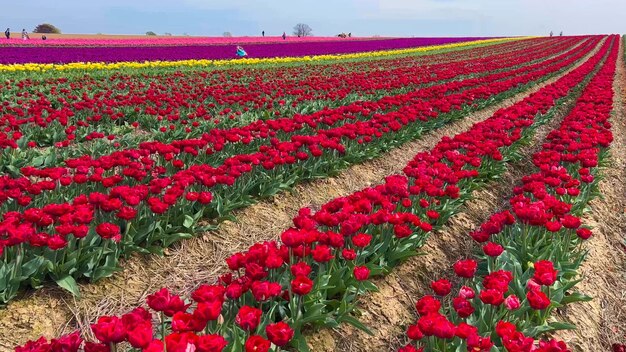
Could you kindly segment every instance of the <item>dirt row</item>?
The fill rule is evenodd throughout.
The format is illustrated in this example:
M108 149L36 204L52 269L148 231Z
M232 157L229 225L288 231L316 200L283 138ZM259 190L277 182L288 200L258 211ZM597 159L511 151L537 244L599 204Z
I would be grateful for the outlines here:
M219 231L182 242L170 250L166 257L136 257L123 263L124 270L113 277L94 284L81 285L82 296L79 301L57 287L48 287L26 295L10 304L6 309L0 311L0 351L8 350L14 346L42 335L50 337L80 328L89 337L89 324L101 315L121 314L144 302L145 296L166 285L177 293L188 293L200 283L211 282L226 269L223 260L234 252L246 249L254 242L276 239L281 231L290 226L292 217L302 207L308 206L314 209L334 198L347 195L371 185L379 183L388 175L400 172L407 162L418 152L431 149L442 137L456 134L467 130L470 126L491 116L496 110L512 105L555 79L525 92L517 95L493 107L479 111L463 119L423 136L420 140L409 143L373 161L351 167L338 176L297 186L293 193L281 194L271 200L262 202L236 213L238 222L227 222L222 224ZM454 218L452 223L473 224L476 217L468 206L468 211ZM424 250L428 253L434 252L435 242L431 241ZM435 240L442 236L436 235Z

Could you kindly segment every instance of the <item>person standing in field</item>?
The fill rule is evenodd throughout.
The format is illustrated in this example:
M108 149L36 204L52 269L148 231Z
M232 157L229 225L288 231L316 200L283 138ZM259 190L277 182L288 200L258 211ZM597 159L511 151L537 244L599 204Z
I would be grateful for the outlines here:
M282 37L283 40L286 40L286 34L287 33L283 32Z
M236 55L240 58L246 57L247 55L247 54L244 49L240 46L237 46L237 48Z
M10 39L10 28L7 28L5 32L4 32L6 39Z
M265 37L265 31L262 31L262 37Z
M25 29L23 29L22 32L22 39L25 40L29 39L28 33L27 33Z

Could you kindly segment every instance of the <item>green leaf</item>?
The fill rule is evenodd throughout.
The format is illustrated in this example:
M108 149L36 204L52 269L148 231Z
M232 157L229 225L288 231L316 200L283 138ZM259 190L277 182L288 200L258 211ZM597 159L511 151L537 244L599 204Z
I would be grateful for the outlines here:
M526 329L522 332L527 336L536 338L540 335L554 331L556 329L549 325L542 325L540 326L536 326L529 328Z
M182 233L178 232L180 233L166 234L162 239L163 243L165 247L169 247L170 246L174 243L180 240L184 239L188 239L193 237L193 235L189 233Z
M577 292L567 296L564 296L561 302L563 304L568 304L576 302L587 302L592 300L592 297Z
M31 276L41 268L44 262L44 258L40 256L38 256L23 264L21 270L22 268L22 276L26 278Z
M314 321L315 320L319 318L324 314L324 310L326 306L326 305L322 303L308 304L305 303L305 311L303 315L303 324ZM293 311L292 314L294 314Z
M298 333L296 333L296 334L291 342L291 345L295 347L297 351L304 352L310 352L310 349L306 341L306 339L302 334Z
M9 273L9 269L8 265L4 265L0 266L0 292L4 291L7 287L9 283L10 279Z
M574 330L576 329L576 325L568 323L560 322L553 322L551 323L548 324L554 329L557 330Z
M185 215L185 219L183 223L183 226L186 228L191 228L194 222L194 218L189 215Z
M404 250L402 251L395 251L389 256L388 260L391 261L403 261L409 258L414 257L418 255L418 252L414 250Z
M54 281L61 287L65 289L74 295L75 297L80 298L80 292L77 284L74 278L70 276L66 276L62 278Z
M31 165L38 167L43 165L45 161L46 157L44 156L40 156L35 158L31 161Z
M20 170L16 167L12 165L5 165L5 168L13 175L11 176L17 177L21 175L21 174Z
M323 325L324 327L329 328L335 328L339 327L340 324L332 317L331 316L327 316L324 320Z
M363 289L369 292L378 292L379 290L378 288L373 282L369 281L366 280L366 281L361 282L362 286Z

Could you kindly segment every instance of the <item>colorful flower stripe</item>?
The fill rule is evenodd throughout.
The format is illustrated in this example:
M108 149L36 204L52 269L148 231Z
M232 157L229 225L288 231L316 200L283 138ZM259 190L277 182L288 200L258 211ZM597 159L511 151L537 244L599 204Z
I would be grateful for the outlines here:
M406 107L361 123L345 125L327 130L323 128L317 136L293 135L290 142L273 142L259 147L257 152L228 157L221 167L214 168L215 162L192 166L166 177L167 168L151 163L145 164L162 175L147 182L143 181L129 185L118 185L123 180L119 174L137 178L139 170L128 169L123 171L116 167L116 175L99 179L98 184L104 185L103 194L91 187L76 192L76 187L95 178L79 175L82 179L59 176L62 186L74 182L74 187L64 191L63 199L78 194L70 203L47 203L40 208L32 207L23 212L24 203L13 211L6 213L3 225L9 236L5 253L5 268L12 273L21 272L20 262L29 261L28 267L37 269L29 274L41 280L48 275L67 286L73 275L84 275L95 279L112 274L120 254L131 251L147 251L143 247L157 251L194 231L194 225L204 214L214 217L222 217L231 210L251 203L254 196L266 196L277 192L294 182L316 176L322 176L349 163L372 157L381 151L377 145L390 148L441 124L433 120L443 111L442 121L463 117L457 112L464 107L488 99L490 104L496 101L494 97L521 85L546 77L573 63L577 56L554 65L550 65L520 76L518 71L509 72L515 77L501 82L503 76L497 74L483 81L483 85L450 96L443 93L456 89L453 84L434 91L432 101L427 96L418 94L413 102L405 100ZM45 192L56 187L56 182L42 181L39 193L47 199L58 198ZM9 299L16 293L19 285L12 284L3 299ZM280 172L279 168L288 168L301 159L301 168ZM142 162L128 162L125 166L140 166L147 158L141 158ZM199 153L187 150L195 156L193 163L201 163ZM167 228L161 227L162 218L167 211ZM359 134L359 142L349 143L355 133ZM368 155L358 152L370 143ZM184 166L184 162L173 162L175 169ZM23 242L29 242L29 249L21 249ZM213 201L209 189L214 191L217 198ZM55 231L55 236L41 231ZM21 197L19 202L33 199ZM304 175L296 170L308 170ZM141 172L143 179L149 173ZM449 100L456 102L451 107ZM578 58L586 53L581 51Z
M196 349L203 351L267 351L274 346L278 350L290 344L302 352L308 350L300 329L305 325L334 326L345 321L367 330L350 315L358 296L374 288L368 280L370 275L378 273L415 254L414 248L422 244L426 233L432 229L430 223L449 216L459 205L459 199L467 199L479 180L485 180L502 171L503 156L513 151L536 124L532 122L536 115L541 119L548 119L559 99L564 97L589 74L606 53L607 46L579 68L510 108L501 110L494 116L453 139L446 138L439 143L433 152L419 154L405 170L418 179L398 175L387 178L386 183L330 202L315 214L305 207L294 219L294 227L281 234L282 244L271 242L255 244L249 251L231 256L227 262L233 273L222 276L216 285L199 287L187 302L163 289L147 298L148 306L157 312L161 323L155 335L151 312L139 307L123 317L102 317L91 327L99 343L86 343L85 350L106 350L127 340L133 347L151 351L164 350L175 352ZM84 342L76 333L54 340L49 345L44 338L15 350L21 352L63 347L68 352L76 351ZM441 167L455 170L451 172L437 172ZM430 166L426 168L419 166L428 162Z
M576 60L593 47L594 43L590 42L588 46L579 48L576 56L570 57L568 62L561 62L569 53L564 54L547 62L541 62L520 69L487 76L481 79L468 79L439 86L435 86L415 92L395 97L386 97L375 105L359 102L348 107L322 111L308 116L299 114L296 119L285 119L258 121L247 127L221 131L216 129L211 132L212 138L207 137L200 140L183 140L167 145L147 143L140 150L130 150L94 160L82 158L73 160L67 160L68 165L78 165L82 169L100 168L105 165L104 170L113 170L128 164L128 157L137 161L153 154L161 155L169 154L173 157L184 158L191 153L193 157L187 160L184 164L193 164L198 163L198 154L205 154L209 149L213 157L219 154L226 144L241 143L245 146L256 140L268 140L268 131L277 133L286 131L297 132L304 127L312 126L321 129L323 134L333 133L337 128L344 128L349 126L339 122L354 119L368 119L372 113L384 112L394 110L408 104L414 104L418 101L425 102L428 97L440 97L443 92L450 93L455 90L464 89L483 85L488 82L501 80L507 77L518 75L541 68L549 67L555 63L559 63L562 67ZM28 177L47 178L51 175L64 174L68 177L77 175L75 166L66 169L52 168L37 170L25 167L24 171ZM167 156L168 160L154 159L150 167L170 167L172 158ZM366 108L367 114L359 117L351 115ZM228 148L228 154L241 153L242 150ZM20 180L20 187L24 192L33 185L27 186ZM289 140L290 136L281 136L281 140ZM443 109L449 111L450 107L445 105ZM474 94L479 92L484 88L480 87ZM108 177L100 172L101 177ZM334 127L327 131L326 127ZM143 182L151 181L144 178ZM298 135L299 139L305 135ZM535 77L540 75L535 72ZM336 118L343 115L342 119ZM254 150L259 146L254 145ZM458 102L454 105L462 104ZM53 180L57 179L56 175Z
M340 114L347 116L354 115L354 112L365 108L369 109L369 114L397 108L400 104L405 104L401 101L395 101L385 88L389 87L388 80L392 75L401 85L405 85L407 89L416 88L435 81L444 82L450 79L462 79L464 74L485 74L500 67L504 68L511 62L519 63L527 60L531 62L541 55L550 56L570 46L575 42L566 42L549 50L539 46L536 51L520 48L529 52L525 53L514 52L504 55L499 55L488 58L431 66L427 68L413 68L397 70L391 68L383 72L369 74L366 79L358 78L360 83L353 81L355 85L367 86L375 89L379 96L385 96L381 100L372 102L359 101L340 108L330 109L325 108L321 111L314 114L300 115L296 114L293 118L282 118L274 120L256 121L250 125L239 128L223 129L214 129L209 133L213 136L208 140L203 136L204 146L200 152L204 153L208 147L215 148L228 143L240 142L246 140L258 139L260 131L268 128L272 130L279 126L293 125L295 129L301 129L304 119L314 118L315 123L325 126L330 126L340 121L331 122L332 116ZM24 114L26 110L32 111L30 120L19 120L9 119L5 120L14 132L12 137L20 139L16 141L5 140L7 147L17 147L18 143L35 147L42 146L45 139L41 138L41 132L63 136L62 133L71 132L62 143L57 142L55 146L73 145L69 142L84 140L93 140L95 133L88 122L104 129L113 130L123 118L115 112L109 117L107 112L103 110L104 119L92 120L93 113L99 114L93 107L102 106L109 110L121 102L125 104L137 104L145 99L141 95L128 97L124 99L117 99L113 97L104 100L102 105L95 99L85 98L85 100L71 103L67 102L61 107L51 109L52 103L41 97L37 100L27 100L28 96L22 90L21 95L25 102L31 102L26 106L19 109L12 108L6 117L10 117L17 113ZM214 120L205 121L211 113L209 110L192 108L189 112L193 112L189 120L180 120L179 129L183 128L189 133L200 131L204 131L208 128L212 128ZM138 127L143 126L148 130L157 130L159 122L151 115L157 111L147 106L148 121L141 121L141 126L135 118L124 119L126 123ZM184 112L172 111L168 117L167 122L170 128L160 127L164 134L172 129L177 121L169 118L188 114ZM55 126L49 117L57 115L55 110L65 115L72 111L71 117L59 118L60 126ZM184 140L172 141L169 145L179 151L173 155L181 154L183 145L189 141ZM150 152L154 143L146 143L145 148L140 145L139 153L144 156L146 151ZM479 81L465 79L462 86L466 88L482 83ZM164 95L151 92L150 96L158 99L157 104L168 100ZM10 153L11 157L19 157L19 163L29 159L22 152L21 154ZM549 62L535 63L532 67L542 67L542 63L546 65L561 59L554 59ZM176 96L172 103L176 104L184 98L188 103L190 98ZM220 100L231 100L227 97L222 99L221 94L224 90L220 87L216 92ZM119 137L112 134L106 135L102 133L99 137L110 139ZM84 133L74 127L67 128L68 125L75 125L84 126ZM100 151L96 149L95 153L91 153L93 160L100 162L101 158L95 158ZM245 102L246 97L240 97L239 101L252 108L251 104ZM80 108L86 110L86 122L81 116ZM421 94L437 88L439 86L434 86L425 90L420 90ZM257 93L252 92L251 98L258 101ZM230 108L219 114L234 113ZM195 83L185 81L183 88ZM261 91L268 89L260 82ZM302 92L302 88L295 87L295 95L298 91ZM229 135L240 136L231 141ZM377 79L381 80L382 86L377 86ZM56 148L56 153L63 153L62 149ZM576 50L580 52L586 48L582 46ZM40 126L44 126L45 130L39 132ZM593 43L589 42L586 44L589 49ZM59 164L63 159L57 160L54 165ZM46 120L42 119L45 112L47 112ZM15 133L18 131L23 131L29 134ZM530 68L522 68L519 72L525 71ZM5 166L14 164L5 161ZM282 99L280 105L287 105ZM199 146L189 145L197 150ZM278 92L284 92L282 86ZM112 149L112 144L105 149ZM115 86L120 87L119 83L114 83ZM81 94L72 92L74 96ZM126 149L124 154L132 150ZM164 106L159 109L164 112ZM392 90L397 86L391 85ZM514 57L519 61L512 61ZM462 69L465 65L468 69ZM563 57L571 54L564 54ZM139 109L135 106L135 111ZM226 121L236 121L227 119ZM285 128L280 128L285 132ZM211 142L208 146L206 142ZM107 93L104 97L109 96ZM33 111L41 111L39 113Z
M34 46L54 47L55 46L92 47L96 46L101 47L119 46L124 47L147 46L172 46L211 45L223 45L227 44L232 45L270 43L285 43L328 42L338 41L345 42L365 40L384 40L393 38L353 37L349 39L337 37L300 37L290 36L284 40L279 36L253 37L153 37L145 36L112 38L72 38L66 35L59 37L48 35L46 40L44 41L35 36L30 40L25 41L20 38L14 37L8 40L4 39L0 40L0 46L9 46L13 47Z
M270 64L308 63L312 62L378 58L401 55L408 55L417 53L476 45L483 45L515 40L524 40L532 37L517 37L468 41L463 38L447 38L436 42L432 40L422 40L422 46L417 47L419 38L396 42L388 42L387 46L379 43L383 41L358 41L352 46L343 48L337 43L327 43L326 46L335 44L333 48L314 48L322 44L304 44L297 48L279 46L275 48L267 44L259 47L257 53L251 52L251 57L242 59L225 59L235 54L224 51L213 54L208 51L213 49L194 46L190 47L184 52L178 47L171 49L165 48L160 52L143 53L149 48L139 48L137 52L128 52L136 49L128 48L116 55L110 53L111 49L105 50L109 57L103 55L88 57L83 54L71 53L76 57L65 57L70 54L69 48L58 48L63 51L52 57L50 51L57 48L20 48L20 56L14 56L16 48L0 48L0 72L29 71L41 72L51 70L89 70L158 67L180 67L184 66L199 67L242 66ZM292 55L295 51L302 57L280 57L280 55ZM130 56L134 60L151 60L143 62L126 61ZM447 42L451 44L436 45L437 42ZM218 60L202 59L214 56ZM81 48L80 52L84 53L86 49ZM78 62L82 60L94 62ZM176 61L160 61L162 60L178 60ZM38 61L43 63L29 63ZM403 49L392 49L399 47Z
M534 77L539 77L544 73L539 69L557 70L568 65L582 57L597 44L598 39L552 59L517 69L475 78L461 80L433 86L393 97L388 96L376 102L357 102L347 106L334 109L326 109L310 115L297 115L290 119L284 118L273 120L259 120L247 126L223 130L215 129L201 139L178 140L168 144L153 142L142 143L139 149L129 149L98 158L94 158L90 155L64 161L65 168L56 167L36 169L32 167L22 168L23 176L18 178L4 177L4 188L9 190L14 199L24 196L33 196L32 186L43 185L42 181L57 182L60 177L93 177L93 173L84 174L83 170L100 170L97 179L118 175L117 186L132 184L134 180L149 184L153 180L147 169L143 169L144 178L138 180L135 172L125 175L132 163L141 160L151 159L150 168L156 167L171 170L181 169L185 165L209 164L216 165L218 161L209 159L204 160L202 155L209 153L213 159L221 155L221 162L234 154L243 154L258 150L262 146L270 146L269 142L276 137L282 142L318 134L333 136L342 129L350 128L351 134L354 120L361 122L360 128L365 128L374 114L393 112L397 115L411 112L412 106L419 103L428 104L425 108L433 107L438 111L446 112L452 108L446 101L454 101L455 107L464 104L453 93L461 90L473 88L473 90L463 93L460 97L480 93L488 83L509 79L508 85L499 89L503 90L518 82L509 78L533 73ZM499 60L489 58L490 65L486 67L488 73L504 63ZM66 189L55 188L70 198L81 193L85 190L77 189L69 193ZM87 179L84 184L89 190L102 181ZM41 189L41 196L57 198L58 196ZM61 187L67 186L80 187L77 183L62 182ZM0 194L0 200L7 200L8 192ZM20 196L15 195L15 186L22 191ZM462 71L450 71L451 75L459 75ZM439 103L432 103L433 99L445 99ZM533 59L518 56L520 61ZM179 161L183 161L182 165L172 168ZM169 171L159 176L172 176ZM472 65L472 69L478 69L478 65ZM530 79L522 76L522 82ZM40 181L35 182L31 181L33 177ZM419 81L427 78L418 76ZM31 201L30 206L38 204ZM505 56L506 61L511 59Z
M262 108L275 109L272 113L276 114L310 100L339 100L362 89L364 94L409 89L425 83L453 78L445 72L457 66L473 64L483 65L487 62L484 57L472 57L484 53L487 49L467 51L468 59L460 62L408 58L401 60L380 60L355 64L355 69L338 71L338 67L316 66L295 67L280 71L269 69L251 75L243 70L218 71L212 74L206 73L171 74L146 78L116 75L99 79L81 78L75 81L59 80L40 82L29 80L0 84L0 92L4 95L17 95L21 98L3 104L0 109L4 113L0 119L5 126L10 126L13 134L10 140L5 132L0 133L0 144L16 149L18 140L22 145L35 141L39 147L61 142L68 144L72 141L84 141L97 128L102 127L101 131L112 131L123 121L130 124L138 121L140 116L147 116L149 120L136 126L148 130L153 129L158 137L160 127L156 115L161 116L168 128L162 134L172 130L169 125L176 123L180 127L169 134L181 133L180 128L206 131L207 126L189 126L189 120L194 117L201 122L209 116L210 122L245 113L249 114ZM546 50L546 42L527 41L537 47L521 46L507 52L502 60L512 59L517 55L531 55L539 50ZM48 141L42 134L42 128L51 136L57 135L62 137ZM575 41L564 41L559 47L565 47ZM438 77L429 77L429 69L433 73ZM250 80L258 83L249 85ZM42 91L50 93L41 96Z
M136 136L134 128L154 132L147 136L160 141L183 136L187 138L198 137L204 131L223 125L236 125L240 116L249 121L250 116L268 118L270 114L290 115L300 111L312 110L307 104L314 104L315 109L346 104L355 100L370 100L405 92L425 84L453 79L459 75L457 67L468 67L466 73L477 72L485 65L497 65L485 58L486 48L464 52L468 59L461 61L453 61L458 55L450 55L449 61L440 63L441 56L430 59L381 60L359 63L347 71L333 65L296 67L283 70L265 70L251 74L243 70L229 70L224 72L179 74L145 77L114 76L95 79L88 77L74 81L60 80L41 82L29 80L0 84L0 95L18 95L20 99L0 105L0 124L11 128L11 133L0 132L0 147L20 148L56 146L63 147L87 140ZM559 45L547 47L554 42L542 39L525 41L516 46L502 44L492 47L494 59L517 62L513 59L521 56L538 58L537 53L548 55L556 53L581 39L558 41ZM330 100L324 105L310 100ZM15 159L24 161L23 155L16 155ZM273 109L259 113L262 108ZM375 95L368 99L365 94ZM508 48L503 54L495 55Z
M457 297L450 296L452 285L447 279L435 280L431 286L440 299L429 295L422 298L415 304L420 317L416 324L409 327L407 335L425 347L417 349L411 344L398 351L491 351L493 347L510 352L570 352L565 343L556 341L543 342L536 348L532 340L542 334L575 327L569 324L547 321L552 311L567 304L592 299L572 290L580 280L577 270L587 254L580 244L592 236L591 230L581 225L581 216L585 207L597 193L599 167L612 140L610 117L613 106L613 84L619 47L619 37L614 35L611 39L612 47L604 64L582 93L575 106L559 127L549 133L542 149L533 155L533 161L539 172L522 177L522 185L513 189L515 195L509 202L513 212L503 211L495 214L476 231L469 235L482 246L483 254L479 256L479 262L470 258L454 263L454 271L461 279L461 288Z

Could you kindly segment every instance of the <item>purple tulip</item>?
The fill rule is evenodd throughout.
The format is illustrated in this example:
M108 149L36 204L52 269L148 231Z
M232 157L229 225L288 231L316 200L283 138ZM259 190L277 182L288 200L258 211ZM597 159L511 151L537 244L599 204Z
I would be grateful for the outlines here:
M235 58L235 45L189 45L182 46L102 47L72 47L28 46L18 47L0 46L0 64L25 63L55 63L88 62L151 61L157 60L170 61L193 59L230 59ZM245 49L249 57L254 58L282 57L289 56L293 57L330 54L340 54L384 50L399 49L461 42L482 39L486 38L404 38L392 39L303 42L260 44L247 44Z

